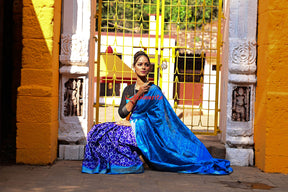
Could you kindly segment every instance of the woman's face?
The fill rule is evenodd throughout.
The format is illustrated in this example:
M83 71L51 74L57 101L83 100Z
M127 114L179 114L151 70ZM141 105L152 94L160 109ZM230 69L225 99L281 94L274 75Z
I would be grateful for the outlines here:
M146 56L140 56L140 57L137 62L136 62L134 66L135 70L135 72L138 76L143 77L143 76L147 76L147 75L150 71L150 64Z

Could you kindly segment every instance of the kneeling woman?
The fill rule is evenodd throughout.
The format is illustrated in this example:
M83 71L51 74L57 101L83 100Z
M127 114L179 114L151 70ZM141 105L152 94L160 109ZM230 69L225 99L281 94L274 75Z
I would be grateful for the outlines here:
M95 125L88 134L87 143L85 151L85 155L82 166L82 172L89 173L114 174L135 173L141 173L144 171L143 164L139 156L142 155L146 162L154 169L162 171L167 171L185 173L212 174L229 174L233 171L228 160L213 158L205 147L201 142L185 125L177 116L169 103L158 86L152 84L147 81L147 75L150 70L150 61L148 56L145 52L139 51L134 56L134 62L133 64L137 78L136 84L129 85L124 89L120 106L118 112L123 119L131 113L130 120L131 126L120 125L113 122L104 123Z

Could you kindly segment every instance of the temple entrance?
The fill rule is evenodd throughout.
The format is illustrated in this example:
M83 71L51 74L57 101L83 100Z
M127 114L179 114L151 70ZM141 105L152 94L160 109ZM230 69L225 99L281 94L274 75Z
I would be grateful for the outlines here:
M117 112L123 90L128 85L135 82L136 78L132 69L133 55L140 50L145 51L151 59L153 70L149 75L149 80L160 86L163 92L176 113L191 131L200 134L218 134L218 97L219 91L221 26L222 0L170 1L151 0L147 1L123 1L113 0L103 1L99 0L97 7L97 52L95 66L95 75L94 84L96 89L94 97L95 109L95 123L121 120Z

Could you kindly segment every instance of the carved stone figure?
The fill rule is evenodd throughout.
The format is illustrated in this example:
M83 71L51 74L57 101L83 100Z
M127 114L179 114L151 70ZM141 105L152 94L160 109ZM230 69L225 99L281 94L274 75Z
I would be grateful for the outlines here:
M249 99L250 91L248 87L238 87L233 90L232 111L232 120L235 121L249 121L249 105L250 97Z
M76 79L70 78L65 84L64 103L64 115L67 116L81 116L82 112L82 103L83 105L82 98L82 87L83 79L79 78L80 79Z

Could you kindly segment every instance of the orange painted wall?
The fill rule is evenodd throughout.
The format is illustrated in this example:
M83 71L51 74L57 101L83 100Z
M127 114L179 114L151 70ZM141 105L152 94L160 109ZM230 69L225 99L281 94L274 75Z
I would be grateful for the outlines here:
M51 164L56 159L57 155L58 123L58 98L59 64L59 48L61 17L61 0L48 0L44 1L34 0L23 0L23 42L21 80L21 85L18 90L17 101L17 136L16 143L17 147L16 158L17 163L34 164Z
M255 136L255 165L266 172L275 172L288 173L288 89L288 33L288 25L287 21L288 17L288 2L280 0L259 1L258 20L258 50L257 73L256 101L255 104L255 124L254 128Z

